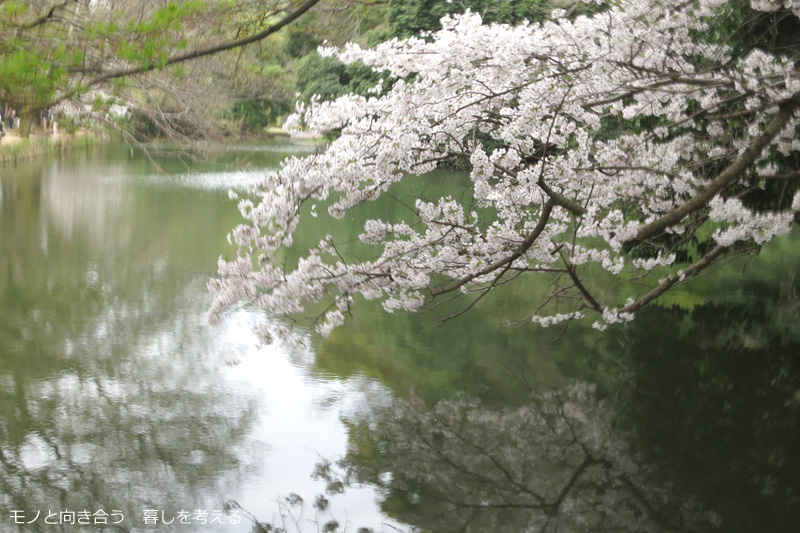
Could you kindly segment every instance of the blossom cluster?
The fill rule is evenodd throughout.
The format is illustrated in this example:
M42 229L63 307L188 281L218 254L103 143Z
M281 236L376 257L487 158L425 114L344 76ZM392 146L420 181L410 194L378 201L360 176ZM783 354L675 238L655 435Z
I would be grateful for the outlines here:
M254 198L239 202L245 222L231 233L240 250L237 258L219 261L219 278L209 285L215 295L214 316L244 300L277 315L293 315L326 298L334 300L316 323L323 335L341 323L354 295L382 299L387 311L420 309L431 298L451 291L486 293L507 275L530 272L569 280L580 307L548 315L549 306L535 302L535 321L545 325L584 316L583 310L595 311L605 323L632 319L631 313L676 283L698 272L739 244L760 244L787 232L800 206L800 196L763 212L734 197L742 186L779 171L800 151L797 135L800 101L800 73L793 58L757 48L738 58L731 46L699 40L723 2L709 0L644 2L624 0L592 16L567 17L557 11L543 24L487 25L473 12L442 19L442 30L419 38L393 39L366 51L353 43L340 50L325 50L346 62L360 60L378 71L389 71L395 82L379 96L347 95L332 101L313 100L287 122L293 130L337 131L338 136L323 153L289 159L253 187ZM279 250L291 244L305 204L326 205L330 216L339 220L351 209L385 195L391 186L409 175L425 175L447 160L469 166L469 195L417 200L413 221L369 220L360 239L379 248L377 260L343 260L329 236L307 252L294 268L285 269ZM670 275L625 306L606 293L601 299L581 282L580 271L592 263L614 275L675 269L676 251L703 225L710 226L717 246L678 276ZM798 4L759 0L752 8L798 16ZM653 253L629 257L636 248Z

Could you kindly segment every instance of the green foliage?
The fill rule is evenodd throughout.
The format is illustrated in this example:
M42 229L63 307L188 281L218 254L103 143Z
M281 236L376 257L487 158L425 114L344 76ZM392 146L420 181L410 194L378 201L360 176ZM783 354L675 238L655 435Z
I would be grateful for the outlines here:
M165 6L155 11L149 21L136 24L135 22L129 20L128 27L136 32L141 34L154 33L160 33L166 30L178 31L182 29L182 19L188 16L198 13L205 7L204 2L198 1L187 1L179 4L174 2L170 2Z
M698 35L698 38L714 43L731 45L735 55L744 55L756 48L772 53L796 54L800 45L800 20L787 8L772 12L755 12L747 0L735 0L723 3L716 9L714 16L707 20L709 26L708 30Z
M58 117L58 126L59 132L70 134L74 134L78 130L80 126L78 121L76 118L64 115Z
M25 14L28 10L28 6L26 4L12 0L13 1L3 2L0 6L0 15L2 15L3 19L10 19L12 20L20 16Z
M176 49L185 49L187 42L183 37L183 19L199 12L203 9L205 3L198 1L191 1L179 4L172 2L154 12L148 21L136 23L128 20L127 31L136 35L139 39L135 41L121 41L118 51L120 56L147 67L155 65L160 68L166 66L171 45L177 45Z
M53 57L48 57L44 51L27 50L20 45L16 50L6 52L0 65L0 87L5 95L12 95L11 101L16 104L14 96L19 95L26 95L25 100L35 106L52 98L59 86L60 81L66 72L63 68L55 67L52 62ZM58 47L52 52L55 57L61 57L65 52L62 47Z
M164 67L177 50L187 48L187 20L207 9L207 3L200 0L190 0L185 2L171 1L148 11L143 4L141 11L128 4L112 9L100 4L88 10L66 6L67 2L49 7L30 2L9 1L0 3L0 48L2 55L0 66L0 91L4 100L22 116L36 117L40 110L53 104L66 95L79 97L87 92L87 72L94 72L102 65L128 65L148 67ZM118 93L123 86L116 82L110 82L113 92ZM28 120L20 131L25 136L32 121ZM102 107L103 102L91 102L95 109ZM76 20L63 24L64 17Z
M243 126L250 130L257 131L275 123L277 118L289 112L288 102L284 100L275 100L264 98L236 102L226 111L225 118L236 120L241 122Z
M338 59L320 56L316 51L305 55L298 63L296 73L296 89L300 93L302 100L307 101L314 95L318 95L324 99L329 100L348 93L348 80L346 73L345 65Z
M322 100L330 100L345 94L353 93L368 97L370 92L382 79L389 80L388 73L378 73L360 61L346 65L337 59L329 57L322 57L315 50L298 61L296 76L296 88L302 100L307 102L315 95L319 95Z
M345 68L345 75L348 82L349 93L350 92L364 96L367 96L372 89L377 86L381 80L388 81L388 73L380 73L376 72L370 67L360 61L348 64Z
M423 31L441 29L440 20L444 16L463 12L467 9L482 14L485 23L499 22L516 24L525 20L536 21L542 20L546 13L547 3L543 0L458 0L451 2L444 0L390 0L389 5L387 38L396 37L407 37L417 35Z
M542 0L465 0L448 3L444 0L391 0L385 13L386 27L379 30L373 22L369 30L363 33L373 43L395 37L406 37L424 31L440 29L439 21L443 16L462 12L467 9L482 13L487 23L496 22L520 23L524 20L542 20L546 11L546 2ZM392 83L387 73L377 73L359 61L346 66L334 58L325 58L313 51L303 56L297 63L295 87L300 94L300 100L307 102L314 95L319 95L322 100L330 100L349 92L365 96L383 79L387 87ZM306 31L297 30L289 33L284 44L284 50L294 57L304 46L308 48L312 44Z
M289 30L283 43L283 51L293 58L299 58L309 53L317 48L323 42L309 31L298 30L293 28Z

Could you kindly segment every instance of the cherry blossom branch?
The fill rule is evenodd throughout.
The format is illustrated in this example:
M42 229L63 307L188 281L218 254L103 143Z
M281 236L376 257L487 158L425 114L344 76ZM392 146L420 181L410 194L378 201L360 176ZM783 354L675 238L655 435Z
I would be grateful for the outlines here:
M708 253L699 260L678 274L671 274L666 278L655 288L635 301L625 306L618 311L621 313L632 313L638 310L648 303L661 295L677 283L687 278L695 276L727 253L728 247L717 245Z
M794 172L782 173L770 175L766 175L760 174L752 176L754 179L763 180L789 180L800 179L800 171L796 171Z
M440 288L431 288L430 292L433 297L450 292L459 288L473 280L479 277L490 273L508 264L512 263L519 258L530 248L546 227L553 207L553 203L549 201L543 204L541 213L537 225L520 245L508 256L488 266L476 273L468 275L457 282L446 287Z
M706 206L718 194L745 174L749 168L782 130L788 125L800 103L800 93L797 93L789 100L780 104L779 111L756 139L746 148L742 154L723 171L710 183L701 189L697 194L684 204L642 228L635 237L624 243L623 250L628 251L645 240L661 232L670 226L675 225L687 215Z
M585 305L589 308L595 311L602 312L602 306L597 301L589 292L577 276L576 267L562 251L562 247L558 247L558 252L562 260L566 266L566 272L572 280L574 285L582 295Z

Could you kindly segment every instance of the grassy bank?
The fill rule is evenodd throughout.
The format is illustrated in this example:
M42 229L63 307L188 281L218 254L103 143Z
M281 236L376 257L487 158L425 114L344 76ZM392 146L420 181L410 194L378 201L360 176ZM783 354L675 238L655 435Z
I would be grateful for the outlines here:
M38 155L92 145L102 141L102 139L93 133L79 131L75 133L61 133L51 136L32 135L27 138L22 138L13 134L8 134L0 140L0 161L13 161Z

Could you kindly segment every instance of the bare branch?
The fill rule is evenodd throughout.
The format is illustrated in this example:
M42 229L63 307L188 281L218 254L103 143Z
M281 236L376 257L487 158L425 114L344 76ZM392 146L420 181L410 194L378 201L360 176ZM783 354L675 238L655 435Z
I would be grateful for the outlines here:
M61 99L68 98L80 90L114 79L143 73L159 69L168 66L248 45L262 40L278 31L299 18L317 4L321 0L307 0L305 3L273 25L261 31L247 37L242 38L176 55L162 62L123 68L107 72L91 80L83 87L76 88L70 94L66 95Z

